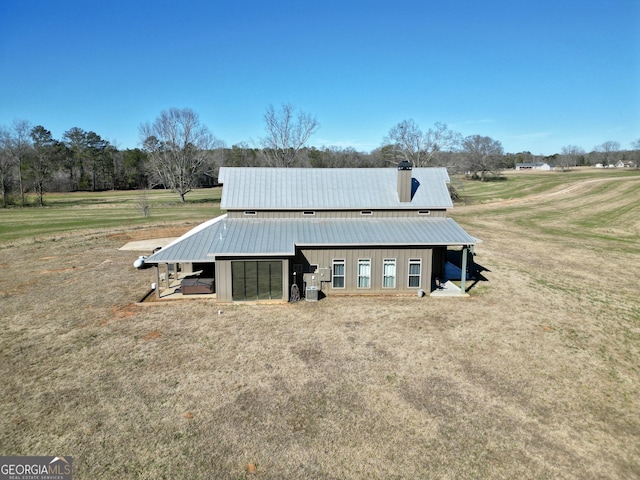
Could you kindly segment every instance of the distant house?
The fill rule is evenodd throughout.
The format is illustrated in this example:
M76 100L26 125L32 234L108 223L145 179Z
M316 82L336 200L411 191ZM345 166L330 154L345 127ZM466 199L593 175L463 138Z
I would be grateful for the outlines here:
M634 162L631 161L627 161L619 160L615 163L615 167L618 168L632 168L635 166Z
M515 169L519 171L520 170L534 170L549 171L553 170L553 166L547 163L539 162L531 162L529 163L517 163Z
M435 288L435 279L444 277L447 247L462 248L462 272L466 271L467 251L479 241L464 231L446 212L452 205L447 185L449 177L445 168L412 168L408 162L403 162L396 168L355 168L333 169L295 168L220 168L219 179L223 186L221 206L228 213L202 224L146 259L146 263L158 266L158 287L172 275L186 277L185 287L194 293L214 292L218 301L288 300L295 292L327 295L342 294L392 294L428 292Z

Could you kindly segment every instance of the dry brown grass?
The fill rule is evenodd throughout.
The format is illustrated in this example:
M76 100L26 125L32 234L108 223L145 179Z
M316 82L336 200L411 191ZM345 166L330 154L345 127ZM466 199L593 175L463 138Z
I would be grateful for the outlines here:
M484 240L475 259L490 270L467 298L369 297L329 297L317 303L282 305L223 305L202 301L136 304L154 279L152 270L137 271L131 266L135 253L119 251L123 237L99 233L0 249L0 303L2 307L0 417L0 452L4 455L73 455L76 478L636 478L640 477L640 350L640 322L636 288L640 252L637 237L622 250L605 248L595 238L582 243L525 223L517 206L456 209L458 221ZM554 212L558 205L538 198L538 212ZM570 206L586 187L564 193ZM615 225L626 232L636 226Z

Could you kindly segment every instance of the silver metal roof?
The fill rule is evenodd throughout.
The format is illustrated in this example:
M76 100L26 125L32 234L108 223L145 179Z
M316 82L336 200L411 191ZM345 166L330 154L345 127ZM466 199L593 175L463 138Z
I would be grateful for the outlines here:
M478 240L468 234L451 218L385 218L323 219L319 218L283 219L230 219L223 215L197 227L148 258L147 263L210 262L221 256L293 256L297 247L352 247L356 246L371 247L470 245L476 244Z
M397 170L393 168L278 168L253 167L221 167L218 180L224 185L221 201L221 208L228 210L285 210L384 209L449 208L453 206L447 186L449 178L446 168L416 168L412 170L412 178L418 183L411 202L403 203L399 201L397 190Z

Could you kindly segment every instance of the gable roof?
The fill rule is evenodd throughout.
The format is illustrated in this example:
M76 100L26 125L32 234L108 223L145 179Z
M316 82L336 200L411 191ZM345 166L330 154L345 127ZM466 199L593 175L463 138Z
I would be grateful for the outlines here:
M399 201L397 189L397 170L393 168L282 168L257 167L220 167L219 180L224 185L221 201L221 208L228 210L316 210L433 209L449 208L453 206L447 186L449 178L446 168L413 168L412 173L414 193L411 202L403 203Z
M215 261L216 257L251 256L293 256L297 247L324 247L383 246L387 247L435 245L471 245L478 243L477 239L466 233L453 219L442 217L416 219L407 217L384 218L296 219L287 218L279 219L230 219L222 215L195 228L146 259L144 263L201 262Z

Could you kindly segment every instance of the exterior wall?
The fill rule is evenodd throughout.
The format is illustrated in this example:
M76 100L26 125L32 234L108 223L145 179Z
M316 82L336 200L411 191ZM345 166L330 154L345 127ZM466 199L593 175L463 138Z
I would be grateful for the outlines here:
M182 271L185 276L193 273L194 272L193 265L191 262L186 262L181 264Z
M246 215L244 211L227 211L228 218L369 218L374 217L378 218L383 217L447 217L447 211L435 209L422 209L418 210L408 209L406 210L348 210L344 211L340 210L315 210L312 215L308 214L305 215L303 211L284 211L262 210L252 210L256 215ZM371 212L370 216L361 212Z
M231 264L230 260L226 260L216 259L215 266L216 290L217 300L221 302L231 302L232 300Z
M289 276L289 259L285 258L263 258L244 257L240 258L216 258L215 267L216 289L217 301L222 302L233 302L232 281L232 271L231 262L235 260L282 260L283 264L283 270L282 275L283 283L282 287L283 295L282 301L288 301L290 291Z
M306 248L300 250L292 265L302 264L305 271L309 271L309 265L318 265L318 268L327 268L331 272L330 281L321 283L320 288L326 295L337 294L390 294L416 292L419 288L427 292L431 291L433 270L433 248L418 248L394 249L382 248L377 249L355 248L327 249ZM396 259L396 283L395 288L389 288L383 287L383 259ZM358 288L358 259L371 259L371 273L370 288ZM335 259L345 259L345 288L334 288L332 266ZM421 259L420 287L408 287L409 265L409 259ZM442 257L442 253L438 253L438 258Z

